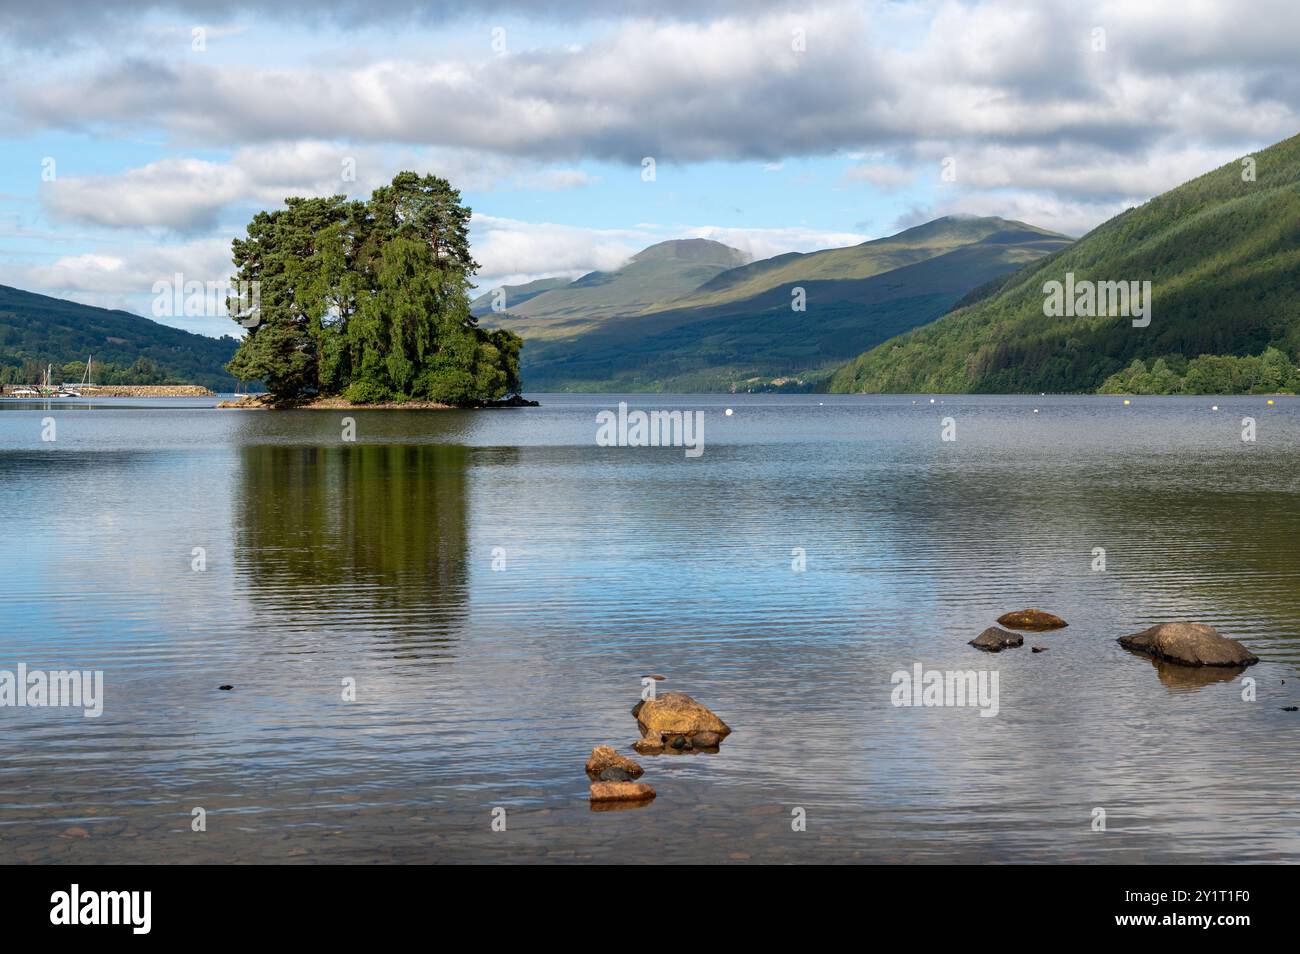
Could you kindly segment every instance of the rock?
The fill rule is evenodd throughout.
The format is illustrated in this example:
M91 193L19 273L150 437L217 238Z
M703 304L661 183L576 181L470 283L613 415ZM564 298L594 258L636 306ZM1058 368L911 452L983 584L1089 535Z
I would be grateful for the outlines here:
M648 674L643 676L642 675L642 679L652 679L658 681L664 681L666 677L662 675L658 674Z
M89 833L84 827L78 826L71 826L64 830L63 835L67 837L85 838L89 837Z
M1282 711L1293 712L1300 711L1300 706L1284 706L1280 707Z
M1033 608L1007 613L996 619L999 624L1016 629L1032 630L1036 631L1061 628L1068 625L1063 619L1050 613Z
M538 401L523 398L522 395L515 394L507 398L496 400L490 400L478 402L476 406L484 408L503 408L536 407L540 406Z
M632 748L640 754L647 755L655 755L662 754L665 748L664 744L656 738L644 738L632 743Z
M633 760L619 754L612 747L602 745L594 747L586 765L586 772L593 779L601 777L603 772L612 767L616 767L626 772L628 777L633 779L638 778L643 774L643 768Z
M670 744L677 749L692 747L695 735L708 732L708 738L713 740L711 747L715 746L731 732L730 728L714 713L685 694L678 692L659 693L654 699L642 701L633 711L643 737ZM680 737L681 745L676 743Z
M696 733L692 740L694 747L704 749L711 748L715 748L721 743L721 736L713 732L703 731Z
M217 688L223 691L229 691L234 689L233 685L225 684L227 685L222 685Z
M1017 634L991 626L968 644L989 652L999 652L1006 648L1018 647L1023 644L1023 637Z
M631 781L632 777L628 771L615 765L611 765L598 774L597 781Z
M1050 647L1042 646L1035 646L1031 647L1031 653L1040 653L1047 650Z
M600 781L590 784L590 801L595 802L632 802L649 800L654 798L656 794L653 788L649 785L644 783L624 781Z
M1124 648L1171 662L1192 666L1248 666L1258 662L1258 658L1237 641L1221 635L1215 628L1208 625L1182 621L1157 625L1138 633L1122 637L1117 640Z

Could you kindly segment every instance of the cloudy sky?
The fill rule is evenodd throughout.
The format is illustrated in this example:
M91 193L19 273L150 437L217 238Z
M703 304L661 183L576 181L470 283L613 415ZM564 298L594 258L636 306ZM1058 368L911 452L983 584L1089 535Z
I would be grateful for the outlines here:
M229 244L257 209L275 207L286 195L365 194L403 168L449 177L474 211L473 240L481 287L616 266L644 245L668 238L705 235L760 256L856 243L949 213L996 214L1077 235L1127 207L1224 162L1300 132L1300 8L1291 0L1139 2L765 2L486 1L329 0L177 0L173 2L44 0L0 8L0 283L150 315L154 283L181 272L187 281L229 278ZM214 316L161 319L205 334L230 333L233 322Z

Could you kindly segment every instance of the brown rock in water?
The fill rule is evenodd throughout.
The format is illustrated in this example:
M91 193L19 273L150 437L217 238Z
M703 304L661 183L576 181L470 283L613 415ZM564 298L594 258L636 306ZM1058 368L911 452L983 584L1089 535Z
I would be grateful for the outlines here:
M1023 644L1023 637L1017 634L991 626L968 644L989 652L999 652L1006 648L1018 647Z
M1033 608L1007 613L997 619L998 624L1012 628L1037 631L1061 628L1068 625L1063 619L1053 614Z
M665 748L664 744L656 738L644 738L632 743L632 748L640 754L647 755L655 755L662 754Z
M599 778L605 770L614 767L624 770L630 778L635 779L640 777L644 771L640 765L631 759L621 755L612 747L603 745L594 747L586 765L586 772L593 779Z
M614 781L612 782L593 782L590 787L590 801L595 802L634 802L652 799L657 795L650 785L644 783L625 781Z
M1212 626L1181 621L1156 625L1138 633L1122 637L1117 640L1124 648L1163 660L1190 666L1248 666L1258 662L1258 658L1237 641L1223 636Z
M706 747L716 747L732 730L714 713L685 694L678 692L659 693L654 699L641 701L633 710L643 737L670 744L679 749L694 747L695 736L702 734L711 741Z
M1031 649L1032 653L1040 653L1047 650L1050 647L1040 646L1032 646Z

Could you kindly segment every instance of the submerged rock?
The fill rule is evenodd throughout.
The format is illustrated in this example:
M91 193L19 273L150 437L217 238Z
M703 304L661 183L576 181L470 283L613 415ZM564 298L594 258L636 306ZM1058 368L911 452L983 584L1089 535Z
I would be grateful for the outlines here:
M632 743L632 748L640 754L647 755L656 755L664 753L665 745L658 738L644 738Z
M1042 646L1032 646L1031 649L1032 653L1040 653L1048 650L1050 647Z
M625 781L600 781L590 784L590 802L632 802L645 801L656 797L655 790L649 785L644 783Z
M1007 648L1020 647L1023 643L1023 636L995 627L989 627L968 644L989 652L999 652Z
M625 772L630 779L640 778L644 771L638 763L618 753L610 746L595 746L586 764L586 772L593 779L603 777L603 773L609 768L618 768Z
M1005 613L997 619L998 624L1012 628L1037 631L1066 627L1068 623L1056 615L1034 608Z
M699 747L714 748L731 732L731 728L710 710L682 692L667 692L659 694L653 699L642 701L632 710L644 739L653 740L677 750ZM698 736L702 744L697 746L695 741ZM646 753L645 749L637 748L638 752Z
M1222 635L1212 626L1183 621L1156 625L1138 633L1122 637L1117 640L1124 648L1163 660L1190 666L1248 666L1258 662L1258 657L1248 651L1240 642Z

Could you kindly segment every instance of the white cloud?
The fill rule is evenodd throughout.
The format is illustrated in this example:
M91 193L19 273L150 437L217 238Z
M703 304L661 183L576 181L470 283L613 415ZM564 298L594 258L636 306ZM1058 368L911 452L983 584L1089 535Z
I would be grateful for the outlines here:
M101 251L61 256L48 263L17 270L11 280L22 287L89 305L130 311L151 318L155 282L175 283L178 273L184 282L227 282L233 275L229 239L207 238L187 243L168 245L149 243L134 244L108 252ZM238 334L240 330L234 322L218 313L213 315L155 319L193 332L214 335Z
M570 168L528 168L523 160L479 155L462 150L385 149L308 140L240 148L225 162L185 158L164 159L112 175L81 177L63 176L42 185L42 203L53 219L113 228L155 227L184 232L211 231L226 208L279 207L286 197L344 195L361 198L388 182L399 168L436 173L463 190L519 189L553 191L579 188L595 181L584 171Z

